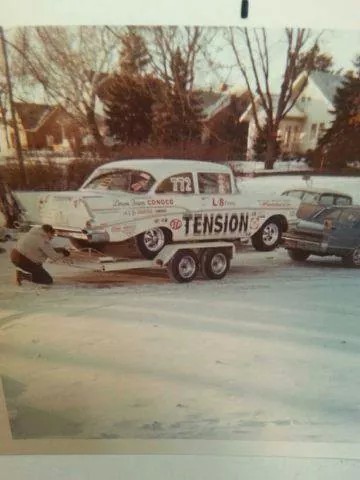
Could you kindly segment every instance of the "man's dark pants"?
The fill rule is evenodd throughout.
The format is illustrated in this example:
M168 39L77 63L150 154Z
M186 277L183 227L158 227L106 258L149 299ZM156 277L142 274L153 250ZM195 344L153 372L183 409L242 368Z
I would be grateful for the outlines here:
M32 282L38 284L49 285L53 283L53 279L45 269L39 264L34 263L15 249L13 249L10 256L12 263L17 267L27 272L31 273L32 277Z

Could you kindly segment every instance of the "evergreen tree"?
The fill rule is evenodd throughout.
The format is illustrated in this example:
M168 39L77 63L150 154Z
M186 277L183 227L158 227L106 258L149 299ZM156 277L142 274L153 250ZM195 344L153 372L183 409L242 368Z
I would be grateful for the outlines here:
M341 88L338 89L334 99L334 105L335 109L333 113L335 116L331 127L320 140L316 153L319 163L324 166L337 168L346 167L348 162L360 160L360 57L359 55L354 63L356 70L354 73L348 75Z
M120 58L119 62L120 72L129 75L139 75L146 72L146 68L150 61L149 53L144 39L137 31L136 27L128 27L126 33L121 38Z
M117 74L108 81L104 110L107 117L107 123L110 135L125 144L137 144L148 141L152 131L152 122L153 106L160 87L160 82L155 78L149 75L141 76L137 76L126 74Z

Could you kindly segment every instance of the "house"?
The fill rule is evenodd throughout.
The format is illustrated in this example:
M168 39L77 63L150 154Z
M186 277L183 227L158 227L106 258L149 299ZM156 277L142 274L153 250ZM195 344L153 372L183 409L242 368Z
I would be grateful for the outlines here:
M81 132L78 125L71 116L58 106L43 104L20 102L15 102L14 105L20 140L21 145L24 151L39 151L43 150L61 153L74 151L79 147L81 140ZM15 151L15 137L13 123L11 120L0 118L0 156L4 157L14 155Z
M334 109L333 100L338 88L342 86L344 79L342 76L320 71L314 71L309 75L303 72L294 83L293 93L294 97L305 84L305 87L294 105L280 124L278 135L283 153L296 156L304 154L309 150L314 149L317 145L318 140L331 125L334 117L331 113ZM257 134L256 126L251 105L249 105L245 112L240 116L240 123L248 123L247 154L248 159L252 159L254 155L253 148ZM258 115L261 124L265 123L265 112L259 106ZM274 109L277 106L278 96L272 95ZM257 99L255 104L259 105L259 100Z
M215 153L218 157L228 161L241 159L246 155L246 150L248 131L248 123L238 123L239 116L243 114L248 106L250 99L249 93L247 89L236 87L229 87L223 84L219 90L199 91L202 101L203 111L201 143L209 146Z

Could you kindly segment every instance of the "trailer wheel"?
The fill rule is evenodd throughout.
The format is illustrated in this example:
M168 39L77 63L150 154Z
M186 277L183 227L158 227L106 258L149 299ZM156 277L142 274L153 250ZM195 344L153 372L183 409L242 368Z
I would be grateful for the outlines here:
M230 267L230 256L226 250L220 249L206 249L203 253L201 257L201 264L200 266L203 277L209 279L222 279L227 273Z
M192 281L196 277L198 270L198 259L196 255L193 251L189 250L180 250L173 256L169 263L167 268L169 276L172 280L181 283L187 283Z
M168 242L167 236L165 231L162 228L156 227L140 234L136 238L136 244L138 249L143 256L147 259L154 259L157 255Z

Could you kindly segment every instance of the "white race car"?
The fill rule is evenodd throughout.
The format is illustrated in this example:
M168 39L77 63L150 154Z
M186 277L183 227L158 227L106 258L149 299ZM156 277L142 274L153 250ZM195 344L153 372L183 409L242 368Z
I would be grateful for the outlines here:
M93 172L78 191L47 194L41 197L39 206L42 223L52 224L59 236L68 237L77 248L90 247L108 254L111 246L119 255L125 245L131 243L142 257L153 259L167 243L182 242L251 240L255 250L272 251L280 242L282 232L287 230L289 222L296 220L296 213L300 200L284 197L258 199L241 193L237 189L235 179L230 168L222 164L197 161L152 159L117 161L102 165Z

